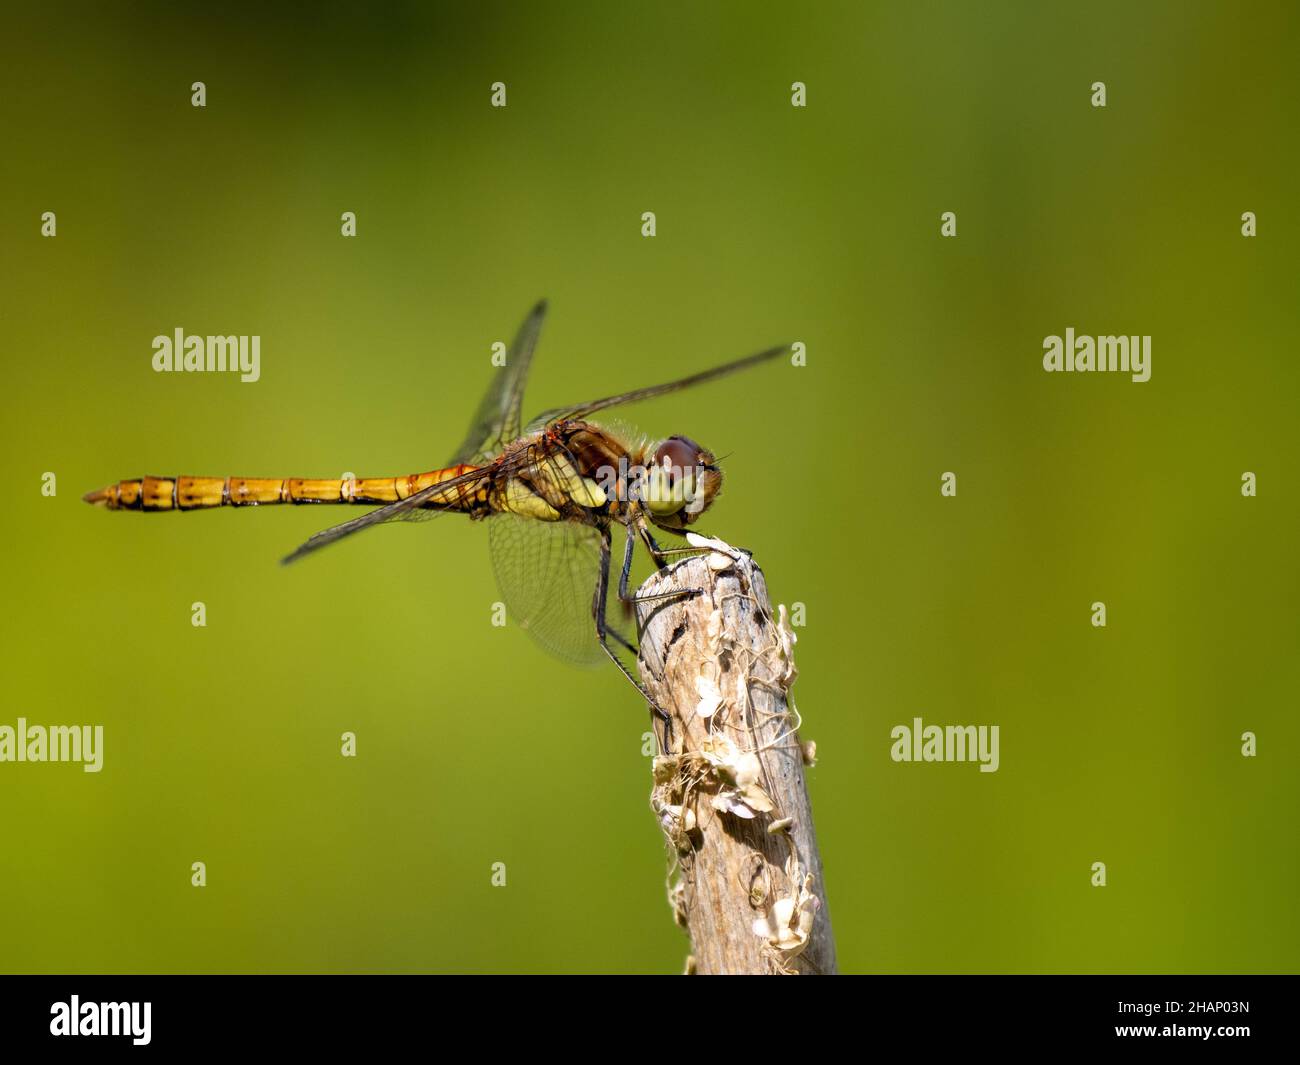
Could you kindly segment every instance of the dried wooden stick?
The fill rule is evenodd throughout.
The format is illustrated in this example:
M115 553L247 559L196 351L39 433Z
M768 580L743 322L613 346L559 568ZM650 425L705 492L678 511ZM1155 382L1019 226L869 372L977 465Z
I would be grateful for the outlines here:
M641 629L640 672L648 692L671 717L671 750L655 759L651 803L676 861L670 897L678 922L690 931L693 953L686 971L710 974L836 973L836 960L820 860L802 768L812 763L813 745L800 743L797 715L787 697L796 674L792 656L793 635L784 612L774 617L762 573L747 554L720 542L696 540L714 548L655 573L638 591L643 598L686 589L695 593L639 602L637 611Z

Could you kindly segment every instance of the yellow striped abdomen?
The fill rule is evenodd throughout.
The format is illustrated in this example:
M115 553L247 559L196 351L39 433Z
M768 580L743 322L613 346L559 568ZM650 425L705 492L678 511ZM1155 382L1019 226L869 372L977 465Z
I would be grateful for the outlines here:
M151 512L281 504L345 504L372 505L396 502L433 485L473 471L475 466L463 464L443 469L398 477L329 479L216 477L144 477L120 482L84 495L84 501L113 510L121 509ZM435 498L430 506L452 510L469 510L486 500L486 487L478 484L451 489L445 498Z

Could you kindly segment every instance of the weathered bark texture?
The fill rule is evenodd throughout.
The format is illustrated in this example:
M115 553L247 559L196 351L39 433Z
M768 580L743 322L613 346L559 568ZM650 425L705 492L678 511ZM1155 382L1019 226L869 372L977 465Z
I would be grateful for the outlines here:
M763 575L747 554L718 543L720 550L687 559L653 575L638 591L641 598L689 588L699 593L641 602L636 609L641 623L640 670L647 691L672 718L672 750L655 759L651 803L677 862L669 898L679 923L689 929L694 953L687 970L704 974L835 973L836 961L822 870L803 770L813 759L812 745L800 743L797 715L787 694L796 674L791 653L794 640L782 607L779 618L772 610Z

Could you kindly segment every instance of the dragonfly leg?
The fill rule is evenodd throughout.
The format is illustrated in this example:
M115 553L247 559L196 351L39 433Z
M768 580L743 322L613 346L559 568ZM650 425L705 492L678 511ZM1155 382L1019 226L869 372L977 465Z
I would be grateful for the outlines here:
M617 631L607 627L607 635L614 638L614 640L634 655L638 654L638 648L625 638Z
M681 547L660 549L660 553L665 556L674 555L693 554L701 554L708 553L715 549L705 546L697 546L691 545ZM747 548L736 548L734 549L748 555L752 554ZM706 539L715 539L703 533L698 533L698 535Z
M618 588L618 596L621 601L628 604L654 601L692 594L697 590L683 589L649 595L630 594L628 586L635 545L636 529L635 524L629 520L626 527L627 533L624 555ZM670 552L662 551L647 529L642 526L641 533L646 541L648 550L660 569L665 568L661 556ZM695 548L689 548L685 550L700 550Z
M651 533L648 523L638 514L636 521L636 525L648 552L657 569L661 570L666 568L665 554L668 554L659 545ZM628 527L630 536L634 525L629 521Z
M635 601L627 596L627 587L632 559L632 531L629 526L628 541L625 550L618 588L619 600L630 606ZM611 636L621 645L634 655L638 654L638 648L615 629L607 627L606 628L607 635Z
M618 588L619 599L626 603L631 601L628 592L628 585L633 557L635 532L633 523L629 521L626 527L626 534L625 547Z
M601 549L598 581L593 601L593 612L597 635L603 650L646 701L652 712L664 723L664 744L661 749L666 751L671 749L672 732L671 719L668 713L658 705L609 645L608 638L611 634L618 638L618 634L609 629L606 618L606 608L612 550L610 533L607 526L601 530ZM630 566L630 560L625 563L625 572Z

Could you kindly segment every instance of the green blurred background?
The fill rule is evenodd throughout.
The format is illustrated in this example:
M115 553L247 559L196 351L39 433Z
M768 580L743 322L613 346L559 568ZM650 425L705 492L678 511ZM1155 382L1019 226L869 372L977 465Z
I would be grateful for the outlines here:
M809 361L620 412L650 433L688 432L727 458L727 487L706 528L757 553L776 601L805 603L795 696L822 759L810 777L841 964L846 971L1294 971L1297 967L1297 647L1296 194L1300 18L1292 4L656 4L471 4L370 8L10 5L0 44L4 540L4 722L104 724L105 768L0 764L0 969L22 971L678 971L688 946L665 904L665 857L648 802L644 709L613 668L584 673L547 658L517 629L490 626L495 590L483 528L454 520L375 531L286 571L276 559L344 512L309 508L155 516L93 512L80 493L140 473L340 476L405 473L439 465L456 445L491 371L488 352L542 295L553 301L530 392L529 411L664 379L789 339L805 341ZM175 329L262 336L262 381L151 372L151 338ZM1042 340L1065 331L1153 335L1153 379L1044 374ZM937 724L999 724L1002 768L892 763L889 730L916 716ZM940 213L957 212L958 238L939 238ZM358 733L358 758L338 756L342 731ZM1241 498L1242 471L1258 473L1259 498ZM939 476L957 472L958 498L940 498ZM495 80L508 84L508 108L488 107ZM1109 627L1090 626L1092 601L1107 602ZM1258 733L1259 757L1241 757L1242 731ZM58 212L57 238L38 235L45 210ZM789 105L794 80L808 84L807 109ZM357 238L338 235L345 210L358 213ZM1257 212L1259 237L1239 235L1245 210ZM195 860L207 862L208 887L189 886ZM207 108L190 107L193 81L207 83ZM207 628L189 624L194 600L207 603ZM1107 83L1106 109L1088 103L1095 80ZM1090 887L1090 863L1101 860L1110 884ZM40 495L42 472L58 474L57 497Z

